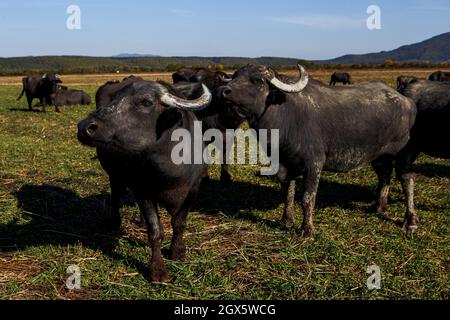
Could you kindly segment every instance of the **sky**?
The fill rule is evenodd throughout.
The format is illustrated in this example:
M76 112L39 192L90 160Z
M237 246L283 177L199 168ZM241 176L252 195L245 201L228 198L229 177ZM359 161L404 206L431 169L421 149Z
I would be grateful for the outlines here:
M0 0L0 57L39 55L75 55L110 56L122 53L136 53L169 56L244 56L249 57L274 56L316 60L332 58L346 54L375 52L394 49L402 45L418 42L439 34L450 31L450 0L369 0L328 0L324 1L274 0L270 1L258 0L173 0L169 1L151 0L133 0L121 1L99 0ZM365 24L369 15L366 9L371 5L377 5L381 11L381 30L369 30ZM69 15L66 9L71 5L77 5L80 9L81 29L70 30L65 26Z

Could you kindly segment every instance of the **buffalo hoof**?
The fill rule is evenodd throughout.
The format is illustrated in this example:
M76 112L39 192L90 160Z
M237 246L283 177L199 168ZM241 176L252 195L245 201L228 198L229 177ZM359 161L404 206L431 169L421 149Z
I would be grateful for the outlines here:
M382 216L386 216L388 213L388 206L386 205L378 205L377 207L376 205L376 210L377 214L381 215Z
M303 225L301 229L301 236L305 238L308 238L313 239L315 234L315 228L311 225Z
M282 219L280 221L281 224L285 227L289 229L293 228L295 224L293 219L288 218L286 217L282 217Z
M414 214L407 213L403 224L403 228L405 228L408 233L414 233L416 232L418 228L417 224L419 221L418 217Z
M160 266L156 267L157 266L152 266L150 272L150 281L156 283L164 283L169 281L171 279L170 278L165 267L164 266Z
M186 261L186 250L184 246L175 246L177 247L172 247L170 248L169 259L173 261L183 262Z

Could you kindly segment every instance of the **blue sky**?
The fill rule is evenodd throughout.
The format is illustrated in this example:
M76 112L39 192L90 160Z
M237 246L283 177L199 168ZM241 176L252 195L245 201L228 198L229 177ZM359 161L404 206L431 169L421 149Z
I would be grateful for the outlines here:
M78 55L108 56L123 53L142 53L169 56L179 55L218 56L278 56L311 59L326 59L349 53L363 53L394 49L401 45L417 42L442 33L450 31L450 0L413 0L407 1L369 0L314 1L282 0L263 1L259 0L228 0L224 1L188 0L161 1L157 0L129 0L125 1L91 0L1 0L0 5L0 56L55 55L69 54ZM371 30L366 29L367 7L375 3L381 8L382 30ZM67 7L76 3L81 9L81 30L71 30L66 29Z

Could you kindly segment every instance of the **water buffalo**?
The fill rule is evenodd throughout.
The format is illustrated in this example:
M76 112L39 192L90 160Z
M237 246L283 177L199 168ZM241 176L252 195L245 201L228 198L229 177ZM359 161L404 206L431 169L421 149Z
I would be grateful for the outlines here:
M217 87L226 82L231 80L231 76L224 72L220 71L211 71L205 68L199 68L195 69L187 68L181 68L172 74L173 83L188 82L200 82L206 84L210 88Z
M397 91L399 91L406 87L409 83L418 79L417 77L409 76L399 76L397 79Z
M211 101L211 94L205 85L203 94L196 100L187 100L169 92L166 87L156 82L148 81L139 81L131 84L121 92L117 93L114 99L108 106L100 108L94 113L78 124L78 140L88 146L106 150L113 155L115 181L111 181L111 185L131 189L135 195L141 212L145 219L152 250L152 256L150 266L150 281L162 282L168 280L168 276L161 252L161 246L164 234L158 211L158 205L164 206L172 217L173 236L170 251L170 259L183 260L185 256L185 247L183 236L187 215L206 170L206 165L202 164L194 165L187 164L175 165L171 158L171 153L177 142L170 141L174 129L184 129L193 135L194 123L197 119L193 111L198 111L208 106ZM120 223L120 216L114 216L113 219Z
M342 83L345 85L349 84L349 85L353 84L353 82L350 74L348 73L341 73L335 72L331 75L330 86L335 86L337 82L338 83Z
M33 111L32 103L33 99L38 98L40 101L39 105L43 107L43 111L45 111L45 106L50 104L51 100L50 95L58 91L58 83L62 83L58 75L52 74L45 74L42 76L36 76L26 77L22 79L23 89L17 100L21 99L25 93L27 99L29 111Z
M186 82L190 82L191 78L191 77L195 76L196 73L201 70L207 70L203 68L191 69L193 68L181 68L172 74L172 77L173 83Z
M429 76L428 80L432 81L449 82L450 82L450 72L438 71L436 71Z
M205 110L197 113L197 117L202 121L202 127L204 131L212 128L221 130L224 136L226 129L237 129L242 123L242 119L232 112L228 107L223 105L218 101L213 100L211 106ZM225 73L220 71L210 71L206 69L198 69L196 70L183 68L174 73L172 76L175 85L180 86L187 83L200 83L204 84L212 91L216 90L219 87L226 84L231 81L231 77ZM228 182L231 180L231 176L228 171L228 167L225 154L223 154L223 163L221 167L220 182ZM192 92L187 94L187 96L196 95ZM188 81L186 81L187 75L189 75Z
M96 107L99 108L103 106L107 106L113 99L115 94L128 85L134 82L140 81L144 80L140 77L130 76L125 78L121 81L116 80L108 81L97 90L96 95Z
M450 159L450 144L449 140L450 132L450 83L444 83L420 79L416 79L406 86L401 88L400 93L412 99L416 103L418 111L416 121L411 131L411 138L406 146L398 156L398 165L402 171L411 174L413 171L413 164L420 153L424 153L430 156L435 157ZM414 194L413 185L408 185L409 189L408 193L411 210L414 208Z
M61 89L51 95L51 102L55 107L55 112L60 112L59 106L72 105L87 105L91 104L91 98L88 94L81 90L77 90L65 88L61 88Z
M304 236L314 236L314 227L312 218L321 171L344 172L358 168L368 163L372 164L379 178L377 210L382 210L386 199L385 191L388 183L386 176L393 164L394 157L408 142L410 129L413 125L417 111L414 102L381 82L371 82L343 88L329 87L318 81L309 80L307 72L299 65L302 75L299 80L279 75L267 66L249 65L235 72L231 82L217 90L216 95L225 101L229 101L242 117L248 120L250 127L257 129L279 129L279 145L269 147L269 152L274 148L279 148L280 168L278 175L285 187L285 208L282 221L292 226L294 222L294 207L295 179L302 174L304 179L304 189L302 206L304 217L301 230ZM405 220L407 228L414 227L413 220L409 216L415 214L408 209ZM404 174L399 177L407 190L406 186L411 176Z

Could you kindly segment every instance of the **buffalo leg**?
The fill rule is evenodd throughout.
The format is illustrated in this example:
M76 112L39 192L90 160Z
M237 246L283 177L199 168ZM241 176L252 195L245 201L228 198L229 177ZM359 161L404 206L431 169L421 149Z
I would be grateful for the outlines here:
M403 191L405 195L407 208L404 221L403 226L407 231L411 232L415 232L417 229L417 224L419 220L415 210L414 201L414 180L415 174L413 173L412 166L413 163L419 154L420 153L410 148L406 147L397 157L396 162L396 174L402 185Z
M315 205L316 197L320 179L322 169L322 165L315 164L309 166L305 168L304 179L304 191L302 199L302 207L304 216L302 225L301 230L304 237L314 237L315 229L313 223L313 212Z
M186 222L189 210L198 192L198 187L191 191L189 195L186 199L181 207L175 212L172 215L171 223L173 231L173 235L170 250L170 259L176 261L184 261L186 257L186 249L183 237L186 225Z
M155 202L151 200L138 197L138 204L140 208L141 212L145 219L147 226L148 236L152 251L152 255L150 265L150 280L153 282L165 282L169 280L167 270L164 262L162 256L161 248L164 235L164 232L160 221Z
M384 156L372 162L372 165L378 177L377 197L376 212L383 215L387 213L388 207L388 201L390 188L390 184L392 175L393 167L393 163L394 159L389 156Z
M282 185L283 192L285 197L285 203L283 215L281 221L282 223L288 227L293 227L295 222L294 216L295 214L295 201L296 183L296 179L295 181L294 179L287 182L283 182Z
M27 94L27 100L29 111L33 111L32 103L33 97L32 97Z

